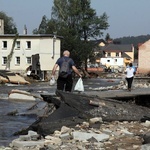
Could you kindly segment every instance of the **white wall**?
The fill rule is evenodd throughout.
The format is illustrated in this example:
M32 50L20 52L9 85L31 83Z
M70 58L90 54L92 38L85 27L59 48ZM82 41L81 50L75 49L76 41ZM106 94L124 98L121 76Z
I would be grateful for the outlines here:
M14 51L12 59L10 65L10 70L26 70L26 68L31 64L27 64L26 59L26 57L31 57L32 55L39 54L40 58L41 70L52 70L53 66L58 58L60 57L60 46L61 42L60 38L57 38L54 43L54 41L52 37L45 36L47 37L41 36L18 36L20 37L16 40L19 41L20 41L20 49L18 49L14 48ZM6 65L2 65L2 57L6 57L9 55L12 48L13 41L14 37L12 36L0 36L0 69L5 69L6 67ZM16 56L20 57L20 65L15 65L15 57L18 57ZM2 46L2 41L7 41L7 49L3 49ZM31 49L27 49L26 46L26 41L31 41ZM52 59L53 53L54 51L54 56ZM55 44L54 46L53 43Z
M101 58L101 61L102 65L113 66L123 66L124 65L124 61L123 58L119 58L116 57L112 58ZM118 59L117 60L117 61L114 60ZM109 59L109 63L108 61Z

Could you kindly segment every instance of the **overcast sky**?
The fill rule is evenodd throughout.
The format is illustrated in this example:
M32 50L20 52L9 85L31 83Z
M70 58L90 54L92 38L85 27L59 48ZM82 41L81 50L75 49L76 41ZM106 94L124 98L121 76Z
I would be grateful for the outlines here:
M137 36L150 34L150 0L91 0L91 7L96 10L97 14L98 15L102 15L105 11L108 16L108 22L110 26L107 31L104 32L104 37L101 38L105 38L106 33L109 33L111 38L116 38L130 36ZM28 30L28 34L32 34L33 29L38 28L43 16L46 15L48 19L50 19L51 9L53 5L53 0L0 0L0 11L2 11L6 13L6 15L13 18L16 25L18 29L19 34L23 34L23 29L25 24L26 25Z

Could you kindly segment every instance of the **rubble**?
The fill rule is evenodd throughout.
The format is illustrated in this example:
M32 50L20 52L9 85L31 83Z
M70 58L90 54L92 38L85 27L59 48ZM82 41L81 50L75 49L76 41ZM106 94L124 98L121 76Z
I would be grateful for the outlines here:
M144 107L136 106L136 113L132 106L131 109L132 110L128 109L131 105L126 104L119 102L113 100L107 101L101 100L103 101L102 105L98 106L90 106L88 102L91 98L87 99L86 95L75 95L74 102L69 98L70 94L60 92L63 103L59 103L60 107L49 116L40 120L37 124L33 124L28 130L27 134L28 135L24 134L25 137L21 136L16 141L20 143L13 145L13 141L11 144L11 148L16 148L29 149L39 149L41 148L46 150L51 149L65 150L70 149L75 150L80 149L111 150L109 149L144 150L145 148L149 148L149 135L150 131L148 118L142 123L140 119L144 113L149 117L149 109ZM29 131L33 129L39 136L36 142L31 140L32 138L29 137ZM83 119L77 120L76 115ZM108 109L104 109L104 112L102 107L108 107ZM121 117L113 117L118 114ZM65 94L67 94L67 99L65 95ZM97 111L99 108L100 112ZM94 115L95 117L90 118ZM115 109L110 109L114 107ZM73 110L76 108L78 110ZM22 142L23 139L26 140ZM80 105L80 107L77 106Z
M0 70L0 81L1 85L3 82L3 84L5 83L20 84L24 84L22 85L29 84L31 83L26 80L25 79L25 78L20 75L16 73L14 73L10 71L4 70Z
M144 135L147 135L147 139L149 139L150 128L146 126L144 126L144 123L141 123L137 121L133 121L129 122L125 121L121 122L117 121L109 122L102 121L102 122L99 126L99 128L92 128L88 126L89 122L84 123L78 124L73 128L71 128L64 126L58 131L58 130L51 134L44 137L43 137L36 132L34 131L28 131L28 134L19 136L20 137L16 139L11 142L9 148L11 148L11 150L20 150L18 149L25 150L41 150L39 149L48 150L53 150L51 149L60 150L71 150L85 149L104 150L117 149L117 150L121 149L128 150L142 150L149 149L150 147L150 142L149 140L145 140L146 143L144 145ZM95 118L90 118L90 120L98 120ZM5 149L1 147L1 150Z
M77 150L81 149L98 150L108 150L112 149L117 150L145 150L150 149L150 128L149 108L137 107L133 111L131 105L111 100L109 101L104 101L107 99L101 99L101 101L94 101L98 97L89 97L87 101L87 97L83 94L84 101L80 101L80 97L76 97L75 101L79 102L78 104L69 102L69 95L67 94L68 101L64 93L61 98L62 102L58 99L52 98L45 100L49 103L53 103L57 110L47 116L43 118L43 124L33 124L32 128L30 128L16 139L11 142L9 147L0 147L1 150L7 149L14 150L18 149L23 150L61 150ZM117 89L121 89L125 88L124 82L121 82L120 85L113 87L107 87L98 90L112 90ZM149 84L139 83L134 83L134 87L140 86L145 88L149 87ZM142 121L143 114L147 115L146 120ZM33 130L40 126L40 130ZM61 111L65 111L65 115ZM79 117L77 121L76 115ZM110 113L107 111L111 109ZM82 110L85 110L84 114ZM131 116L131 119L127 118ZM48 126L52 129L47 128ZM85 106L88 104L88 107ZM117 117L114 115L118 115ZM39 121L41 121L41 117Z

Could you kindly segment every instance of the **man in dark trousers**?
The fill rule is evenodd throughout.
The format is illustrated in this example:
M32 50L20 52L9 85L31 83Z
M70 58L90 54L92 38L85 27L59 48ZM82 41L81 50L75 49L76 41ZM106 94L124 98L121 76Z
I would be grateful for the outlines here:
M66 49L63 53L63 57L59 58L56 62L53 68L52 72L52 76L54 76L57 68L59 65L59 70L61 70L63 62L66 61L68 62L68 66L67 75L64 77L61 76L60 71L59 72L58 78L57 81L57 90L61 90L61 91L65 90L66 91L71 92L73 84L72 73L73 70L79 77L83 77L82 76L78 70L75 66L75 65L74 61L70 58L70 52L67 50Z

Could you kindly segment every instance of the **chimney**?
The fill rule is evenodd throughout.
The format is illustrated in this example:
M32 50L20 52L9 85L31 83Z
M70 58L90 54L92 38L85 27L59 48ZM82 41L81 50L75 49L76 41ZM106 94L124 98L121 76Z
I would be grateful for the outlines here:
M27 29L26 25L24 25L24 29L23 34L26 35L27 35Z
M0 19L0 34L4 34L4 20L2 19Z

